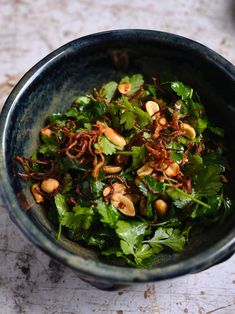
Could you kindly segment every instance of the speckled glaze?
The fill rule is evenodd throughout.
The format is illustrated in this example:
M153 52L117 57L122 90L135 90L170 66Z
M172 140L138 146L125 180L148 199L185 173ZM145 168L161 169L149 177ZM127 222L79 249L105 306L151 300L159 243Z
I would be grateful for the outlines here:
M32 68L19 82L5 103L0 119L1 139L0 157L1 165L1 185L0 189L4 204L8 210L11 218L32 242L52 257L77 271L83 279L101 288L109 288L114 285L138 282L157 281L203 270L221 261L234 252L235 248L235 215L228 221L222 225L211 228L194 238L192 242L182 254L166 254L162 255L156 267L149 269L139 269L119 267L103 263L93 251L84 248L62 237L60 241L56 241L56 231L46 219L42 208L35 204L28 187L24 182L20 181L16 174L18 170L15 160L16 155L30 156L38 144L38 134L48 114L64 110L74 97L90 91L104 82L113 79L118 79L124 75L134 73L142 73L149 82L153 75L165 75L169 73L193 86L201 96L209 115L217 124L225 129L226 135L226 140L229 144L229 158L235 160L235 147L234 143L235 133L235 69L233 65L217 54L206 47L188 39L168 33L146 30L117 30L90 35L73 41L53 52ZM234 199L234 171L232 167L228 193Z

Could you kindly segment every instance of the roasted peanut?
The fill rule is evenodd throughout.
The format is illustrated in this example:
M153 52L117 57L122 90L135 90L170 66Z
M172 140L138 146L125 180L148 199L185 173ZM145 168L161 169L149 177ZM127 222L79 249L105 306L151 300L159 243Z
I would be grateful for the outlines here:
M40 132L42 136L44 136L51 137L52 133L51 129L50 129L46 127L44 128L42 128Z
M125 138L113 129L109 127L106 127L104 131L104 134L110 142L111 142L115 145L119 146L120 147L124 147L126 145L126 141Z
M135 208L133 202L125 195L119 194L121 193L118 193L114 194L111 200L111 202L115 208L116 208L122 213L127 216L131 216L131 217L135 216Z
M32 185L31 190L31 191L36 202L37 203L43 203L44 201L44 200L43 196L38 192L40 192L40 188L38 183L36 183Z
M165 117L163 117L159 119L158 122L160 126L165 126L167 123L167 121Z
M185 134L184 132L184 136L188 138L189 139L195 139L196 135L196 132L194 128L190 125L186 123L183 123L183 127Z
M168 165L164 163L163 163L162 167L162 171L169 177L173 177L177 175L179 173L180 169L179 165L175 162L172 162L172 163Z
M150 167L148 163L144 164L143 166L137 170L137 175L141 177L141 176L150 175L152 174L153 170L154 169Z
M103 191L103 195L104 197L108 196L111 192L114 194L118 193L123 194L125 194L126 190L126 186L124 184L115 182L111 187L110 185L106 187L105 188Z
M165 203L165 201L161 199L157 199L154 203L154 206L155 210L160 217L164 217L162 216L166 215L168 209L168 205L166 201Z
M53 193L57 188L58 190L59 184L58 180L57 180L53 178L49 178L44 180L43 180L41 184L41 190L45 192L51 194L49 193Z
M141 180L139 177L136 177L135 180L135 185L138 186L140 184Z
M124 94L128 94L128 93L131 89L131 83L125 82L121 83L118 85L118 90L120 93L126 95Z
M160 108L159 107L158 103L157 103L154 101L147 101L145 105L146 109L146 110L152 118L154 121L159 114L158 113Z
M126 197L130 199L133 203L133 204L137 204L140 200L140 196L137 194L125 194Z
M103 166L103 168L104 172L110 174L114 174L118 173L122 171L122 168L120 166L116 166L106 165L107 166Z

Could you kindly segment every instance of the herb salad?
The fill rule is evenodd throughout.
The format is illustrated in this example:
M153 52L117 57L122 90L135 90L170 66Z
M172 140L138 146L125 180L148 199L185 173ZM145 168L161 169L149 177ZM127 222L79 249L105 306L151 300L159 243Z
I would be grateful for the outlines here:
M154 77L151 84L145 83L142 74L123 77L119 83L111 81L87 95L76 98L66 112L53 114L48 117L46 125L40 130L41 144L30 158L19 156L15 157L25 170L18 175L22 178L30 181L32 193L36 202L41 204L45 207L48 217L58 228L58 240L62 233L69 238L82 244L94 248L107 260L121 260L133 267L149 267L157 258L157 254L165 250L173 252L181 252L189 240L190 234L194 227L224 221L229 212L231 203L224 193L227 180L226 173L227 165L222 144L223 130L212 125L208 119L198 94L190 87L178 81L161 83Z

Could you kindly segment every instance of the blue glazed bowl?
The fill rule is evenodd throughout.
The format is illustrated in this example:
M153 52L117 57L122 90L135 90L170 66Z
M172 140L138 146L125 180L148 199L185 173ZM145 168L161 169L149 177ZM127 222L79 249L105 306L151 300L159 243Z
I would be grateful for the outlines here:
M56 241L56 231L46 218L43 208L35 204L27 185L17 177L18 169L15 160L16 155L30 156L38 144L39 138L38 133L49 113L63 111L75 96L82 95L105 82L113 79L117 80L126 74L141 73L150 80L153 75L163 75L167 72L171 73L181 80L194 87L199 93L211 119L225 129L226 135L225 139L229 144L229 155L231 160L235 161L235 147L234 143L235 133L235 69L233 65L207 47L188 39L168 33L146 30L117 30L87 36L73 41L54 51L36 65L21 79L8 98L1 113L0 124L1 149L0 153L1 163L0 167L1 193L5 205L9 212L11 218L32 242L52 257L77 271L81 277L99 287L108 288L116 284L155 281L174 277L203 270L221 261L234 252L235 246L235 214L225 223L214 227L197 236L182 254L166 254L162 255L156 267L148 269L139 269L120 267L103 263L94 251L82 247L62 237L60 241ZM232 166L229 187L230 198L234 199L234 169Z

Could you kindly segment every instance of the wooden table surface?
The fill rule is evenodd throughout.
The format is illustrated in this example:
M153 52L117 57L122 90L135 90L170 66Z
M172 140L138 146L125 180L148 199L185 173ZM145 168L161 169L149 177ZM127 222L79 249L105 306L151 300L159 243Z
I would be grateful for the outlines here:
M235 1L231 0L131 0L101 0L97 1L87 0L68 1L64 0L40 0L36 1L24 0L0 0L0 109L6 97L24 72L52 50L73 39L87 34L110 29L125 28L143 28L161 30L176 33L191 38L208 46L216 51L235 64ZM113 292L100 291L79 279L76 273L53 261L46 255L33 246L10 220L3 203L0 207L0 313L7 314L18 313L37 314L46 313L51 314L98 313L115 314L142 313L164 313L168 314L187 313L213 313L222 314L235 313L235 256L223 263L200 273L162 282L147 284L140 284Z

